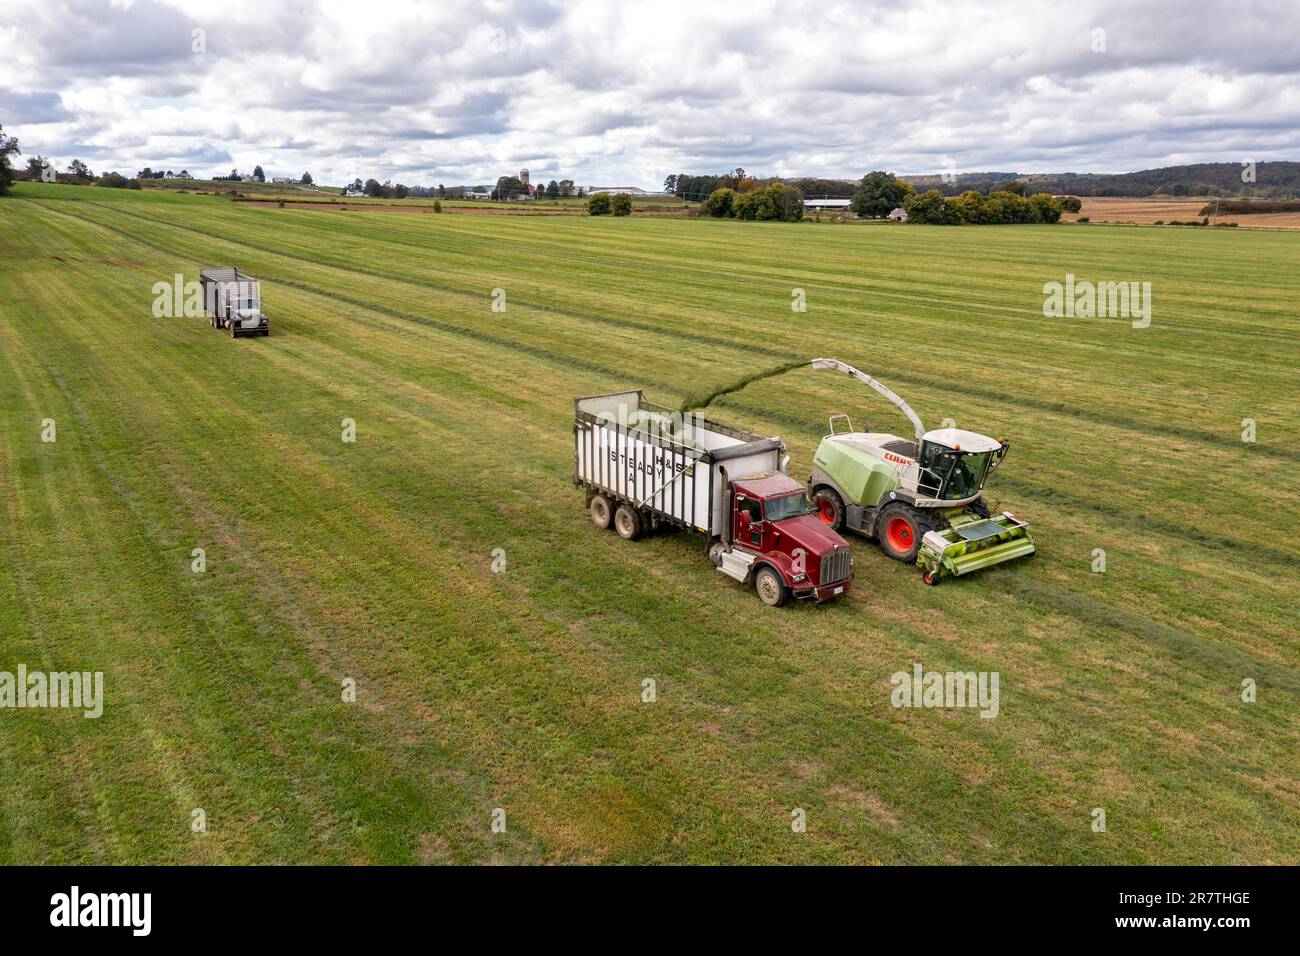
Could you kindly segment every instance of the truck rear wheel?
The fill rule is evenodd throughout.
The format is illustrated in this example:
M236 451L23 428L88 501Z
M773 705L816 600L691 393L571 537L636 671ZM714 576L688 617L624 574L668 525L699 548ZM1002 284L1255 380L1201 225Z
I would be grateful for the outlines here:
M814 503L817 514L821 521L837 532L843 529L845 511L844 504L839 494L831 488L822 488L814 495Z
M876 524L876 536L883 551L893 559L908 562L915 562L924 535L935 528L932 514L902 502L893 502L882 508Z
M619 506L614 515L614 526L619 535L626 540L634 541L641 537L643 529L641 518L638 512L626 503Z
M607 498L601 495L596 495L591 500L589 507L591 518L594 525L603 530L609 529L613 519L613 511Z
M788 591L779 574L770 567L765 566L760 568L755 577L755 590L761 602L769 607L779 607L786 603L788 596Z

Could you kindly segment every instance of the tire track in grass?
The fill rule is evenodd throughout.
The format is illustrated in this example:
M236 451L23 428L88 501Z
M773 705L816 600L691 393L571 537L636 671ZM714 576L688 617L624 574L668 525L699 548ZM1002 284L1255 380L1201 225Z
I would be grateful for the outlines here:
M1179 658L1196 662L1209 671L1222 673L1226 676L1225 690L1239 689L1242 677L1258 678L1264 686L1273 686L1300 697L1300 670L1271 662L1105 603L1094 598L1023 575L1015 575L998 582L1007 592L1052 611L1066 611L1080 621L1103 627L1168 648Z
M904 372L890 371L890 378L909 384L981 399L1000 405L1013 404L1066 418L1093 422L1144 435L1157 434L1180 439L1190 439L1224 449L1238 450L1241 442L1231 436L1210 431L1139 420L1079 407L1073 404L1012 395L1005 391ZM682 330L668 329L652 324L541 305L516 298L522 305L539 312L674 339L682 339L743 354L758 354L787 361L798 361L806 356L789 350ZM452 285L420 282L408 276L320 260L174 223L132 213L123 214L159 226L192 232L204 237L307 263L319 267L396 282L424 291L431 289L480 301L483 293ZM1300 462L1300 451L1257 443L1251 453L1282 460ZM493 336L489 340L508 348L523 349L531 348L515 341ZM447 324L435 326L463 334L480 335L476 330ZM435 324L433 320L393 310L396 317ZM575 366L605 371L577 358L566 357L565 361ZM319 288L280 278L284 283L324 294ZM368 308L376 308L373 304L344 300ZM127 232L120 231L129 238L138 238ZM86 219L104 225L100 220Z
M1057 827L1049 827L1048 821L1033 818L1032 822L1036 825L1041 836L1045 837L1056 834ZM930 804L936 812L941 815L949 808L944 800L940 798ZM1037 854L1042 852L1041 848L1040 850L1030 851ZM853 726L853 722L849 721L846 726ZM1061 822L1055 818L1049 822Z
M1071 608L1081 622L1097 624L1127 634L1138 632L1154 639L1178 653L1206 663L1216 661L1221 664L1231 661L1235 666L1257 660L1256 672L1270 673L1277 686L1298 690L1295 673L1281 667L1188 633L1080 595L1075 592L1040 581L1035 583L1041 596L1045 590L1059 594L1058 606ZM575 360L563 355L520 344L511 340L415 315L401 310L366 302L293 280L276 280L309 293L339 300L358 307L380 312L402 320L431 326L452 335L464 335L485 340L504 348L527 352L568 368L576 366L618 379L620 373L585 360ZM806 429L806 422L765 408L758 413L769 420ZM1193 544L1199 543L1204 533L1197 529L1167 522L1169 529L1178 531L1178 537ZM1256 548L1243 542L1234 542L1227 546L1243 553ZM1026 581L1031 580L1020 569L1007 569L1007 576ZM1135 512L1129 512L1131 521L1140 522L1146 519ZM985 397L1006 402L1006 396L995 396L990 393ZM662 383L648 383L674 390ZM130 239L136 237L123 231ZM792 353L780 353L796 358Z
M145 576L162 580L174 580L176 569L169 566L161 556L168 551L167 542L157 538L157 530L151 523L151 516L142 509L148 506L116 473L95 423L77 397L75 390L62 380L56 369L50 372L63 393L65 401L70 402L77 413L73 418L81 420L81 427L73 434L84 442L89 441L92 452L96 452L95 465L109 483L112 493L126 505L130 516L134 516L137 529L140 533L139 541L149 541L148 552L142 566L146 568ZM225 669L230 673L241 673L246 662L229 657L236 652L242 655L244 649L228 641L220 641L204 643L183 641L173 646L174 650L192 650L194 654L202 655L204 649L215 652L211 656L220 657L224 654L230 665ZM79 339L78 335L86 329L78 324L66 341L83 343L86 355L95 355L95 333L87 333L89 340ZM262 713L268 705L255 700L245 699L235 711L243 715ZM136 353L124 353L134 357L137 364L145 364L157 375L156 353L140 351ZM225 699L219 688L215 692L199 694L199 699L218 702L218 712L223 718L229 715L221 709L219 702ZM298 859L291 847L280 847L274 855L278 860ZM190 674L203 674L211 670L209 661L206 666L192 662L185 670ZM373 773L359 772L346 777L347 780L366 781L374 779ZM47 331L50 323L28 326L47 335L61 334L67 330ZM229 821L233 818L247 819L254 808L250 806L245 813L232 815L228 807L224 817ZM178 397L176 401L169 404L168 408L186 408L190 402ZM211 633L210 615L199 614L196 618L203 618L204 627ZM280 738L270 737L269 751L281 751L275 742ZM42 354L58 354L59 348L51 348L47 342ZM368 749L360 745L350 748L353 753L366 754ZM287 806L293 801L285 796L277 800L277 804ZM289 768L301 766L301 762L286 762ZM250 687L261 685L253 681L242 682ZM339 847L345 847L348 843L346 839L339 842ZM142 394L144 390L129 389L134 394ZM281 724L281 729L292 730L292 726ZM231 766L231 776L240 776ZM263 728L269 724L263 720L258 726ZM128 535L126 540L134 540L136 535ZM239 794L243 795L250 789L246 787ZM326 723L320 726L327 729L330 724ZM171 695L163 695L163 699L170 699ZM207 791L211 800L212 788ZM217 473L215 466L210 473ZM178 681L181 686L186 682Z
M54 733L60 744L46 753L46 759L61 758L60 773L77 781L81 793L72 800L67 793L43 800L40 815L71 805L77 815L74 840L83 855L62 862L132 862L139 837L130 834L141 813L154 817L166 811L149 798L133 799L131 815L124 811L122 778L130 779L131 766L140 757L128 743L146 741L155 754L155 765L173 801L184 788L179 773L182 762L171 747L154 735L137 707L120 708L119 686L133 684L137 675L126 675L103 663L112 661L112 635L121 627L111 612L97 609L92 613L108 620L94 620L88 631L61 632L62 615L87 601L85 590L64 601L54 615L32 619L33 610L46 604L41 580L54 570L44 570L61 555L71 555L87 564L82 572L103 580L113 579L109 556L117 553L100 525L89 530L65 499L79 500L93 484L89 471L73 467L88 456L82 436L67 424L74 410L65 401L38 400L28 372L16 359L27 350L16 343L9 327L0 328L13 373L33 414L53 415L64 429L63 440L40 455L41 513L57 526L44 536L40 553L23 600L32 642L40 647L35 669L103 670L105 674L105 714L86 728L51 723L42 729ZM173 804L177 821L188 819L189 805ZM76 647L82 656L78 661L65 660L68 648ZM60 445L73 457L53 458ZM93 809L97 817L93 823L85 818ZM28 524L40 515L27 515ZM66 751L76 756L70 760L63 756Z
M159 379L153 383L158 395L166 394L166 389L157 387L164 379L177 393L166 407L175 408L186 407L186 396L191 401L196 394L204 395L204 407L215 407L225 403L231 416L237 412L251 425L252 421L246 410L230 405L226 395L220 395L191 376L167 377L146 360L142 359L135 365L151 370ZM297 772L300 777L319 783L309 755L305 758L300 755L293 756L289 753L278 753L277 756L288 772ZM230 560L238 562L248 560L249 566L264 572L268 571L247 548L236 546L229 535L222 535L219 528L213 532L213 538L233 545ZM412 794L422 789L421 782L402 772L393 771L383 776L389 782L388 790L408 789ZM346 809L356 804L356 800L344 794L341 798L336 792L334 802L328 805L336 819L332 826L342 829L346 827ZM373 748L364 744L371 738L360 736L365 728L358 727L351 732L355 742L348 748L352 753L369 755L366 760L374 759ZM269 594L262 592L261 596L277 617L277 609L290 592L281 585ZM364 787L376 777L373 769L359 770L342 778ZM394 862L397 858L391 855L392 847L385 851L380 847L371 846L372 860ZM453 852L458 853L457 859L463 862L473 858L465 855L457 840L452 840ZM241 660L232 659L228 670L239 673L247 668ZM335 722L324 721L315 729L341 732ZM209 456L206 472L216 474L221 464ZM258 713L265 705L250 704L240 709L248 713ZM88 433L95 435L99 430L88 417L86 422ZM332 786L337 791L341 782L337 774L331 774ZM155 550L165 550L165 543L154 540L152 544ZM126 485L121 485L121 493L134 496ZM290 620L284 624L291 633L294 628L294 621ZM137 514L140 523L143 528L147 519L143 514ZM464 827L455 832L475 832L472 828ZM328 690L319 700L331 700ZM403 781L404 789L394 786L399 781ZM331 675L321 674L322 679L328 679ZM117 482L117 477L110 473L109 477ZM147 380L137 378L142 386ZM274 580L274 575L269 575L266 580ZM164 465L162 474L168 474ZM392 797L397 798L401 795L394 793ZM287 858L281 853L279 859ZM69 388L68 395L74 395Z

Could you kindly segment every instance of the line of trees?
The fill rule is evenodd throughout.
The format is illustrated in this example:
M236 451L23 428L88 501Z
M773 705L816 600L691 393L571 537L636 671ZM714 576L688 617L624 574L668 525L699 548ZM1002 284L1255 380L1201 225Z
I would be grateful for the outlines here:
M779 182L765 187L745 190L722 187L712 192L704 202L704 209L709 216L715 218L734 218L752 221L799 221L803 214L803 196L799 189Z
M1062 202L1045 193L1041 193L1026 197L1010 191L998 190L985 195L971 189L956 197L946 197L937 188L909 196L903 203L911 223L947 225L972 224L1057 223L1063 211Z
M632 211L632 200L630 196L625 194L611 194L602 192L593 194L588 198L587 207L589 215L596 216L604 215L623 216L629 215Z

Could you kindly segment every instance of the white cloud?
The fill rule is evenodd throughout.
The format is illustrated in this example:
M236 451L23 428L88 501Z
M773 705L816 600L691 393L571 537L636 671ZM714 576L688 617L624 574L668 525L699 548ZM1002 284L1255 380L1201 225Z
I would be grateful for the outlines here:
M215 15L208 0L140 0L112 3L0 0L0 120L26 151L128 172L147 164L208 173L257 164L279 175L310 171L321 182L372 176L415 184L485 182L526 165L534 178L657 186L669 172L715 172L738 165L768 175L857 176L870 167L933 173L951 162L958 170L1117 171L1189 161L1296 158L1300 145L1300 64L1294 54L1300 7L1282 0L1181 2L1175 0L1014 3L1009 0L717 4L712 0L442 3L397 2L276 4L231 0ZM1094 29L1105 30L1106 52L1093 51ZM204 30L205 52L192 51L195 29Z

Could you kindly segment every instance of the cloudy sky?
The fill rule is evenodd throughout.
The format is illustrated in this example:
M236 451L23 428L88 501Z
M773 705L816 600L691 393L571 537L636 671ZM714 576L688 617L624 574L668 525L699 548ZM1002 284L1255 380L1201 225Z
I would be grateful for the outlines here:
M0 0L0 125L21 140L23 152L130 174L146 165L209 174L262 165L269 176L311 174L326 184L373 176L413 185L485 183L528 166L533 181L568 178L584 185L660 186L666 174L718 172L738 165L760 175L854 177L876 167L908 173L955 171L1121 171L1187 162L1300 159L1300 4L1294 0L1077 0L1051 3L995 0L717 3L712 0L415 2L306 0Z

